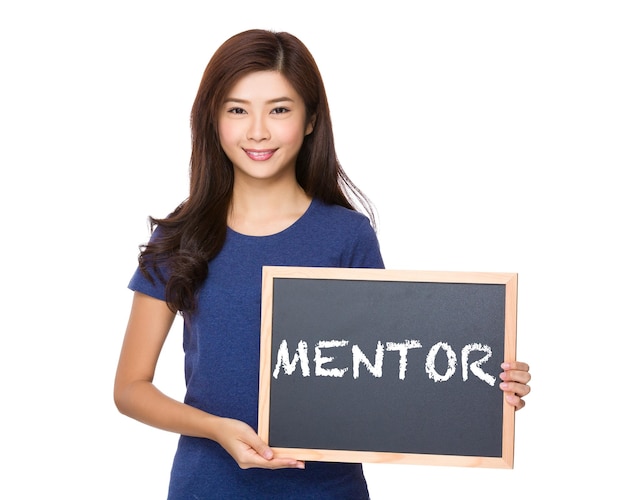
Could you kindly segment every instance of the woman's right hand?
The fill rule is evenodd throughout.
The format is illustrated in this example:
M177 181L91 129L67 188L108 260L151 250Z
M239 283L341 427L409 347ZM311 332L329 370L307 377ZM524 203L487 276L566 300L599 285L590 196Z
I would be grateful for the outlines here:
M248 425L241 421L216 416L168 397L157 389L153 384L153 380L159 355L175 316L164 301L136 292L133 299L133 303L116 374L114 393L115 403L122 413L149 425L183 435L212 439L218 442L236 461L242 469L257 467L273 469L286 468L304 468L304 462L293 459L275 457L271 448L263 442L256 432Z
M242 469L255 468L280 469L281 468L295 468L304 469L305 465L304 462L289 458L281 458L275 457L273 451L258 435L250 426L243 422L238 420L226 418L222 418L217 426L215 439L233 458Z

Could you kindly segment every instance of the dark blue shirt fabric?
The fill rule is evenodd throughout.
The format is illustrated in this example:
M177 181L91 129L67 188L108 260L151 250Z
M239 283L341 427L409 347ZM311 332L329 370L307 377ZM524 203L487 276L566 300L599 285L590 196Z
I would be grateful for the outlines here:
M294 224L277 234L259 237L244 235L229 229L223 249L209 264L209 276L199 291L197 312L185 317L183 339L185 357L186 403L216 415L242 420L257 430L262 269L264 265L287 266L383 268L383 263L377 238L368 218L360 213L314 199L308 209ZM361 464L307 462L305 470L275 470L254 469L242 470L220 445L211 440L181 436L171 472L169 500L210 499L369 499ZM130 282L130 289L164 300L164 286L157 279L153 285L137 269Z

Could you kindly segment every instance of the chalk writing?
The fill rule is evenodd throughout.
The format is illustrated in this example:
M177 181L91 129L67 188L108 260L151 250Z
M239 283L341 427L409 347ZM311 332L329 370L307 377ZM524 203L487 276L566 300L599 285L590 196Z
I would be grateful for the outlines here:
M373 364L357 343L351 346L352 358L352 375L355 380L359 378L361 364L375 378L383 377L383 365L385 357L385 352L398 352L398 380L405 380L407 371L409 350L421 348L422 344L417 340L406 340L402 342L377 342ZM457 371L457 356L452 347L446 342L437 342L428 351L424 365L424 369L429 378L435 382L444 382L450 379ZM311 373L307 342L300 340L291 359L287 340L282 340L277 351L276 362L273 372L273 378L278 379L282 367L285 376L294 374L299 364L302 377L309 377ZM476 343L472 343L464 346L461 350L462 379L467 382L470 372L479 379L492 386L496 383L496 377L484 371L481 367L492 355L492 349L487 345ZM335 356L329 355L330 349L345 348L351 343L347 340L323 340L316 343L314 349L315 354L313 359L315 376L342 378L348 371L350 367L325 367L335 361ZM446 356L446 370L442 375L436 366L436 359L441 352ZM470 363L470 356L471 352L481 352L485 354L479 359Z

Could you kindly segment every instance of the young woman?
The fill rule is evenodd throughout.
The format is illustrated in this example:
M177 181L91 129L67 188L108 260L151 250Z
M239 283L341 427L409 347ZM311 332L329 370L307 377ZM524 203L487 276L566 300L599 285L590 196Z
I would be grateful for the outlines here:
M328 105L323 83L314 59L304 45L291 34L252 29L231 37L216 51L205 70L191 114L192 147L189 197L165 219L151 219L156 231L140 253L139 266L130 283L134 298L115 380L114 401L121 412L140 421L181 435L171 474L168 499L213 498L295 498L354 499L369 498L361 464L321 463L274 457L271 449L257 435L260 309L262 265L382 268L383 264L369 202L347 176L337 160ZM185 373L187 389L184 402L175 401L159 391L152 383L159 354L177 312L184 316ZM523 407L530 377L526 363L513 362L501 374L509 402L517 408Z

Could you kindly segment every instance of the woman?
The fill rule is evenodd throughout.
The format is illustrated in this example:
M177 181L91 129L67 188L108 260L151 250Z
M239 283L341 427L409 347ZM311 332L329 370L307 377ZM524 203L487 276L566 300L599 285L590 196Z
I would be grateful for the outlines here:
M231 37L214 53L203 76L191 114L192 146L189 197L166 219L151 219L156 228L149 243L142 248L138 268L129 285L135 294L115 382L115 402L122 413L153 426L181 434L172 469L169 499L210 498L369 498L361 464L319 463L276 457L256 433L258 394L261 275L263 265L382 268L383 264L367 198L352 183L337 160L329 110L323 83L314 59L304 45L293 35L253 29ZM187 387L184 403L165 396L152 383L158 356L177 312L184 316L185 371ZM510 384L507 390L512 404L521 408L529 379L527 364L514 363L501 375Z

